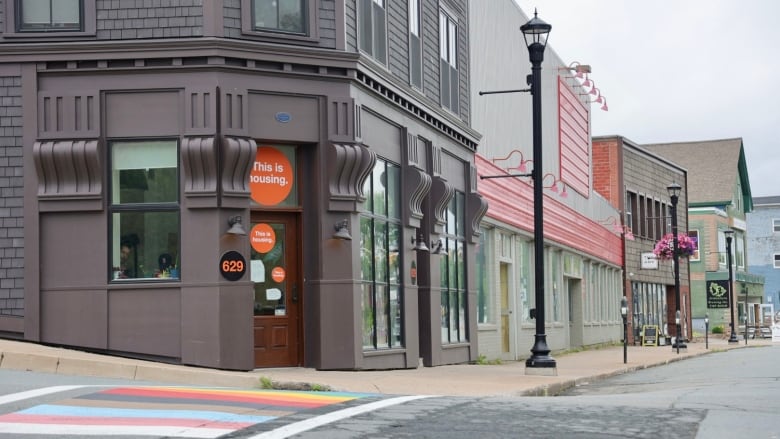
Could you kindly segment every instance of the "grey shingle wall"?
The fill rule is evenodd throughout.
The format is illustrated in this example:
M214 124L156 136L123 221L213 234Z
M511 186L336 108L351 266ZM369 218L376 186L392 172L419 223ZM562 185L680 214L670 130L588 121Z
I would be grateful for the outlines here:
M224 0L223 6L224 24L224 28L225 36L229 38L241 38L241 0Z
M96 0L97 38L102 39L132 39L155 38L171 38L201 36L203 32L203 15L202 0Z
M23 224L23 176L22 135L21 77L17 76L0 76L0 314L5 315L24 316L24 281L23 277L24 249Z

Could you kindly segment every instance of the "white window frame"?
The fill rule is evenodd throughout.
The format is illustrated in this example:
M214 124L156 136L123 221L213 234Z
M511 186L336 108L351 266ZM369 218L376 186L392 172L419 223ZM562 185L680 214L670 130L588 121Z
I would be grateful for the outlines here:
M458 114L460 105L459 93L460 89L458 62L458 22L454 15L443 9L439 9L439 39L440 71L440 102L443 108ZM456 83L453 85L453 78ZM443 80L446 76L447 80Z

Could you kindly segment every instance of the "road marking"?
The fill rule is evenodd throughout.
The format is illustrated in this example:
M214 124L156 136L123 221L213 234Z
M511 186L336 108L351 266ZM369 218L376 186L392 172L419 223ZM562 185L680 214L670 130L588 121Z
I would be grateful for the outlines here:
M368 412L391 406L405 403L414 400L432 397L428 395L418 395L414 396L405 396L382 400L333 412L281 427L272 431L266 432L251 437L248 439L284 439L297 434L334 422Z
M0 405L6 404L22 400L41 396L71 390L87 387L93 387L95 386L81 385L65 385L63 386L55 386L42 388L0 396Z

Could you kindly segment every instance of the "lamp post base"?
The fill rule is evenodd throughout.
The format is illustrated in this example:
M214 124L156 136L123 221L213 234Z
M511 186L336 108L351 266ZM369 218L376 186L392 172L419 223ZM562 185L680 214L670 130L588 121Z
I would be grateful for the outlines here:
M546 334L535 334L535 343L531 350L532 356L526 360L526 374L533 375L557 375L557 365L556 360L549 355L550 351L546 342Z
M738 343L739 341L735 333L732 332L728 340L728 343Z

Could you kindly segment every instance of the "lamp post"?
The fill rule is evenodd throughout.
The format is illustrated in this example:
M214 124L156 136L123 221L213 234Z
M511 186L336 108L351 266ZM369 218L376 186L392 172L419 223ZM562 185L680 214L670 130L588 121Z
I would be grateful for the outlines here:
M624 295L621 299L621 313L623 324L623 360L625 365L627 362L627 336L628 332L627 327L627 317L628 311L627 300Z
M705 349L708 349L708 342L709 322L709 318L708 313L705 313L705 320L704 318L705 324Z
M676 335L675 342L671 347L676 348L678 355L681 348L686 349L688 348L681 339L680 308L680 292L679 269L679 246L677 216L677 206L682 188L678 183L672 183L667 188L671 202L671 225L673 237L673 253L674 275L675 298L676 312Z
M733 293L733 279L732 260L731 245L734 233L736 233L731 229L726 229L724 233L726 241L727 263L728 267L728 292L730 308L731 318L730 320L731 332L728 342L731 343L738 343L735 327L734 305L735 299Z
M748 343L748 325L749 321L748 314L748 290L747 286L743 284L742 288L744 292L744 297L745 319L745 345L749 344Z
M543 215L543 202L542 127L541 70L547 38L552 26L538 18L536 10L533 18L520 27L528 49L530 61L532 66L529 84L531 88L532 99L533 137L533 165L532 177L534 184L534 251L535 311L536 331L534 344L531 349L532 355L526 362L526 368L556 368L556 361L549 355L550 350L547 344L545 331L544 250Z

